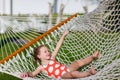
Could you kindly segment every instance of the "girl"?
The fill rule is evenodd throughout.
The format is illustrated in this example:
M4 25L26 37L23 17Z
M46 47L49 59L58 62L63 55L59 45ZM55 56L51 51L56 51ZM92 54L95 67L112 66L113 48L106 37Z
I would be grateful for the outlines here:
M56 61L55 58L56 57L60 47L61 47L63 41L65 37L69 32L70 31L65 31L58 42L55 49L52 54L50 53L45 45L42 45L35 49L34 53L34 57L36 61L39 60L41 60L41 64L35 71L31 72L25 72L20 75L21 78L28 77L33 77L40 73L40 72L44 72L48 74L48 76L56 78L70 79L77 78L81 78L96 74L96 69L95 71L94 67L91 67L89 71L81 72L77 71L77 69L83 66L88 64L94 60L96 58L98 58L99 54L99 52L97 51L93 53L94 54L84 59L80 60L78 60L72 63L68 66L66 66Z

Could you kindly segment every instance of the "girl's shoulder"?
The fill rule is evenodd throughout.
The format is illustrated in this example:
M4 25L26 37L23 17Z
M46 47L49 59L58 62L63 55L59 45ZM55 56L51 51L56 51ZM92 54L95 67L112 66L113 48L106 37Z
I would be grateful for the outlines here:
M35 73L35 74L43 71L44 70L43 66L39 65L33 73Z
M39 65L37 68L37 70L44 71L44 69L43 65Z
M50 60L57 60L55 58L51 57L50 56Z
M39 65L38 68L41 69L43 68L43 65Z

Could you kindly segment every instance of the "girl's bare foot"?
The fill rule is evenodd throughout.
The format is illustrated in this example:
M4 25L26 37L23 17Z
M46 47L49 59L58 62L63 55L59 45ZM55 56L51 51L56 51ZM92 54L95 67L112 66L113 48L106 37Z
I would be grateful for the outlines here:
M100 51L95 51L92 56L94 58L98 58L100 53L98 52Z
M92 75L96 74L96 71L93 66L92 68L91 66L90 70L89 70Z

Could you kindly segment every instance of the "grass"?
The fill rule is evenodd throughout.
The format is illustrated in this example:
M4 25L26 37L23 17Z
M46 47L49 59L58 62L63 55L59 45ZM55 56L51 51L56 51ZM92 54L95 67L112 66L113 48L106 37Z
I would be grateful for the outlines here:
M23 80L19 78L18 78L8 74L4 73L1 73L0 71L0 80Z
M17 44L13 42L18 40L16 39L21 39L27 41L27 40L31 40L35 38L37 37L35 36L40 36L41 34L37 32L33 31L35 30L28 31L30 30L23 32L12 33L14 32L9 32L10 34L9 35L7 34L8 33L0 34L0 60L4 59L3 58L3 56L5 57L4 58L10 54L11 53L12 53L21 47L22 47L22 44ZM3 55L1 54L5 54Z

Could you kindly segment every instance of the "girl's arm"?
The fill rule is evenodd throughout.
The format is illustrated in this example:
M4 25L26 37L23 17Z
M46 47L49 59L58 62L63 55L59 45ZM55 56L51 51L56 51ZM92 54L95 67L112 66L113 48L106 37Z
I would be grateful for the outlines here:
M20 75L21 78L29 77L33 77L40 73L43 69L42 65L41 67L40 65L35 71L31 72L25 72Z
M58 42L55 49L52 54L52 58L55 59L56 56L59 50L59 49L61 46L65 37L69 32L70 31L65 31Z

